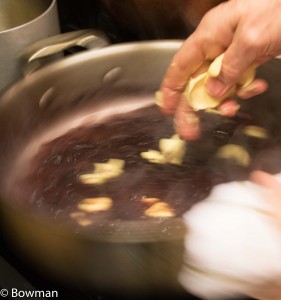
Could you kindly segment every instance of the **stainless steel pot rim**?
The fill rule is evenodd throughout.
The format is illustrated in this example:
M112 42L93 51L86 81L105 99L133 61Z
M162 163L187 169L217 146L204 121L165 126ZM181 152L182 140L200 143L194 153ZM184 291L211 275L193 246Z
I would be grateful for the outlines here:
M113 55L120 53L130 53L130 51L136 50L139 52L149 49L153 50L168 49L178 49L184 41L182 40L158 40L156 41L149 41L131 42L119 44L115 44L99 49L92 49L79 53L70 56L59 60L50 64L43 68L37 71L36 73L42 70L51 71L49 70L55 67L57 68L64 67L74 64L79 64L83 61L86 61L95 58L103 57Z
M27 76L21 79L10 87L1 95L0 107L6 101L2 101L7 97L4 95L12 93L19 88L22 84L26 84L26 81L30 81L43 79L46 75L51 76L60 70L70 69L82 64L86 64L94 59L105 58L109 59L113 55L130 53L132 51L139 54L143 51L152 50L158 51L162 49L176 50L179 49L183 42L183 40L158 40L154 41L149 41L131 42L111 45L104 48L98 49L92 49L78 53L59 59L44 66L27 75ZM112 69L123 66L114 65Z
M84 227L75 223L75 221L71 222L70 221L64 222L55 217L45 213L31 212L23 211L21 208L13 206L8 206L9 210L12 214L19 213L25 218L28 223L41 224L45 229L49 228L56 232L59 235L67 235L72 236L74 232L77 239L82 238L86 238L90 240L117 243L139 243L180 240L183 239L187 231L187 229L183 221L182 217L166 218L148 218L140 220L124 220L118 219L108 220L106 219L100 222L97 222L89 226Z

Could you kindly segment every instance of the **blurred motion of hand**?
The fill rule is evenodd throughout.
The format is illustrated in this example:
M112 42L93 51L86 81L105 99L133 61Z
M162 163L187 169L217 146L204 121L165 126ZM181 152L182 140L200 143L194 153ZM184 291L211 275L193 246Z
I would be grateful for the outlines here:
M206 90L212 97L221 97L236 85L242 74L252 65L258 66L262 64L281 53L281 0L230 0L219 5L209 11L203 18L195 31L183 44L174 57L168 68L160 89L163 96L163 102L162 113L175 116L176 129L183 139L194 140L200 137L200 122L196 113L181 97L190 78L206 61L211 61L221 54L225 53L222 64L222 68L218 77L209 79L206 83ZM267 89L267 82L256 78L248 87L239 89L237 93L238 97L246 99L262 93ZM227 99L217 108L223 115L233 116L237 109L237 104L232 100Z
M280 175L276 175L280 177L280 181L273 175L260 171L254 171L251 175L251 180L255 183L260 185L266 188L267 189L266 194L266 198L271 204L274 208L274 216L280 227L280 236L281 234L281 179ZM281 298L281 292L280 294L280 300Z

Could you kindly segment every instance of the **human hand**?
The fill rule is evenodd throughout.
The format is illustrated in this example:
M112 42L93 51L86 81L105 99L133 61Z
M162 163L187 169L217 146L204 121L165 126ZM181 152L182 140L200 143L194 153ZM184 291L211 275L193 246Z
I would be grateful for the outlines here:
M280 33L281 23L281 0L246 0L230 0L210 10L203 18L196 30L184 43L173 59L167 70L160 89L163 95L163 102L162 113L169 115L175 114L176 129L182 138L193 140L198 138L200 134L200 123L197 114L185 101L181 101L181 96L191 76L207 61L211 61L224 52L224 57L220 74L217 78L212 78L207 81L206 88L209 94L214 97L220 97L227 93L236 84L243 73L253 64L257 66L267 61L273 57L281 53L281 37ZM245 99L264 92L267 88L266 81L256 79L247 88L238 90L237 95ZM226 100L217 109L224 115L230 116L234 115L238 108L236 102Z
M267 190L266 194L267 198L267 199L271 204L274 209L274 216L277 222L280 226L281 229L281 181L277 180L278 179L274 176L265 172L261 171L254 171L251 175L251 181L266 188Z

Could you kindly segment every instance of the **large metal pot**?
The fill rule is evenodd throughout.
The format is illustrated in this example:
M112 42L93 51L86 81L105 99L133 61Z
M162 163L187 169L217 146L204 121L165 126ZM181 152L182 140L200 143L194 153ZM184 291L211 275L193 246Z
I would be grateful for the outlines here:
M56 0L28 0L24 1L18 0L4 0L0 2L0 55L1 59L0 64L0 93L9 85L21 76L21 69L18 57L21 51L27 46L39 40L59 33L59 26L56 2Z
M4 94L0 103L0 167L0 193L3 206L1 219L10 239L19 253L25 253L26 257L39 268L58 280L62 280L91 288L121 292L174 292L182 291L177 279L178 273L183 265L183 238L186 233L186 229L180 217L169 219L149 219L134 221L119 220L106 222L88 229L64 226L52 215L29 210L21 198L27 191L17 184L27 168L30 160L42 144L61 135L67 130L79 126L84 122L102 122L109 119L112 115L125 114L129 116L135 109L152 107L154 103L154 93L158 88L169 62L182 43L181 41L160 41L158 42L146 42L118 45L95 51L89 51L63 59L31 74L17 83ZM268 124L280 132L279 118L280 96L279 90L281 74L280 62L274 62L267 65L260 71L260 75L269 80L270 89L266 96L267 101L263 101L265 96L255 99L256 118L264 118L269 115Z
M0 108L1 144L1 168L7 175L1 176L1 197L4 203L3 214L4 227L16 244L16 248L24 251L30 260L57 279L62 279L92 288L96 287L106 290L127 292L131 291L176 290L180 289L176 276L181 264L182 254L182 237L185 230L181 220L155 220L144 222L135 221L108 223L98 227L92 232L82 230L78 233L72 228L63 227L51 217L46 215L35 215L25 212L19 203L13 202L10 188L14 185L8 178L14 178L12 162L19 166L14 159L20 149L29 155L24 149L29 147L38 136L48 132L55 137L52 127L58 125L63 120L76 119L81 113L89 117L108 107L113 114L126 110L130 115L130 110L149 106L154 103L153 94L159 85L168 63L182 42L167 42L158 43L145 43L121 45L75 55L52 64L25 77L5 93L1 100ZM94 102L89 99L77 105L72 104L81 96L89 91L98 95ZM37 140L34 144L36 148L42 141ZM120 105L120 90L123 90L122 99ZM136 92L128 92L128 87Z

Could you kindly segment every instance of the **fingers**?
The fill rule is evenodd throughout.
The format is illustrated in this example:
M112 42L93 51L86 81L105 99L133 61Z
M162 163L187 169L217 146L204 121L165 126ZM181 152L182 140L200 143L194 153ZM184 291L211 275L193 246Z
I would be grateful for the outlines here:
M221 97L235 85L243 75L247 69L256 65L257 59L259 56L259 49L254 41L254 36L249 33L250 29L245 27L243 21L240 20L240 22L235 31L232 42L230 44L224 54L220 73L218 77L212 80L208 84L208 91L212 96L217 97Z
M229 99L228 99L221 103L219 107L217 108L221 115L228 116L226 117L231 117L235 116L240 107L240 106L236 101Z
M207 92L215 98L222 98L231 90L235 87L238 96L243 99L249 98L262 93L267 90L267 85L265 81L261 80L254 80L247 88L236 89L238 81L249 67L256 66L268 60L274 55L280 52L281 46L275 44L273 39L277 37L281 40L278 29L275 33L275 28L280 28L279 23L273 26L269 21L274 13L278 16L279 6L275 1L269 2L264 0L257 4L255 0L247 1L232 1L227 1L216 7L206 14L195 31L183 44L174 57L168 69L161 85L161 90L163 98L163 105L161 109L164 114L172 115L176 114L177 127L181 135L187 139L194 139L199 137L200 131L200 126L193 121L198 119L197 114L186 104L181 104L181 96L190 78L207 60L212 60L222 53L224 53L220 75L216 78L211 78L207 81L206 86ZM222 103L218 108L221 114L227 116L234 116L239 106L234 102L227 100ZM266 16L266 23L260 22L264 16ZM272 36L267 35L269 28L271 30Z
M229 85L227 84L221 79L222 73L216 78L209 78L206 83L206 89L209 95L210 95L216 98L220 98L222 97L233 88L233 85Z
M223 52L231 42L233 34L232 30L233 24L237 23L237 16L231 11L227 10L227 8L230 4L223 3L213 9L204 16L198 27L192 35L184 42L182 46L176 54L168 68L161 86L161 90L163 93L163 112L167 114L173 114L176 110L176 105L180 102L181 94L184 90L190 77L208 60L212 60ZM218 23L218 18L221 21Z
M248 99L255 96L263 93L268 89L268 85L266 81L260 79L256 79L248 86L244 88L239 89L237 92L237 96L242 99Z
M182 100L178 106L175 116L174 123L175 121L175 128L181 138L188 140L195 140L199 138L201 132L200 127L199 118L196 112L193 111L189 106L186 101Z
M272 175L264 172L262 171L255 171L251 174L250 178L253 182L262 186L268 189L268 191L265 195L267 196L267 200L273 205L274 209L275 217L276 215L278 223L281 227L281 185L279 181Z
M280 190L281 193L281 185L277 179L272 175L262 171L255 171L253 172L252 172L250 177L251 181L255 182L255 183L267 188L274 190Z
M166 114L174 114L176 110L177 106L180 101L181 95L184 90L189 79L192 73L196 71L201 65L205 60L204 54L200 51L201 48L195 38L192 36L186 40L180 49L174 57L172 62L168 68L161 87L161 91L163 94L163 106L162 111Z
M255 79L250 85L245 88L242 88L237 91L237 96L242 99L247 99L260 94L266 91L268 87L268 85L266 81L259 79ZM220 113L220 114L228 117L232 117L235 116L240 107L240 106L235 100L229 99L225 99L217 108L217 109Z
M179 104L175 116L175 128L181 138L188 140L195 140L199 138L201 133L200 123L199 118L197 112L193 111L191 107L187 103L183 98ZM235 100L228 99L223 102L218 108L220 114L228 117L232 117L236 114L240 107Z

